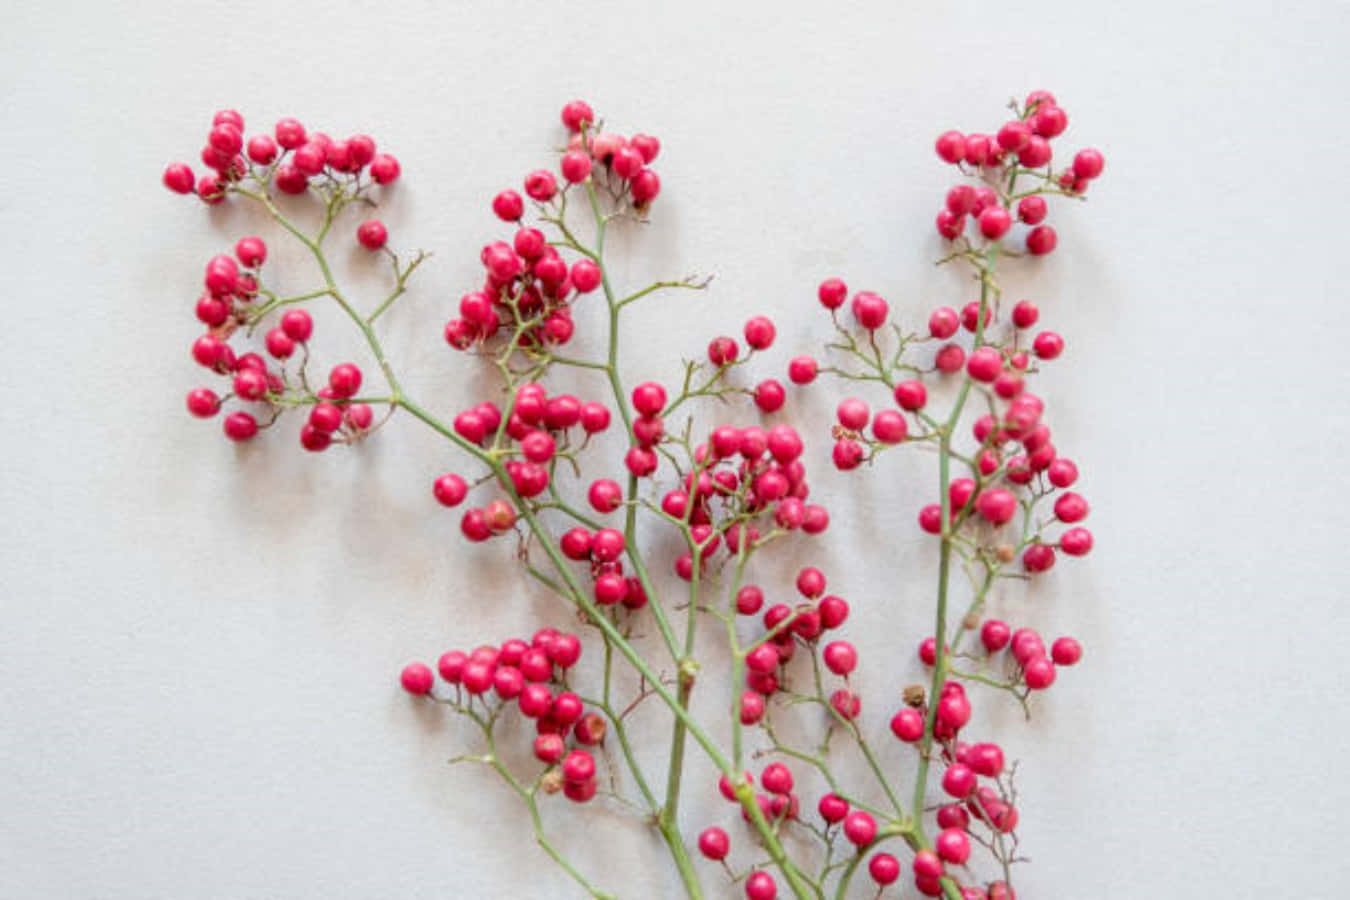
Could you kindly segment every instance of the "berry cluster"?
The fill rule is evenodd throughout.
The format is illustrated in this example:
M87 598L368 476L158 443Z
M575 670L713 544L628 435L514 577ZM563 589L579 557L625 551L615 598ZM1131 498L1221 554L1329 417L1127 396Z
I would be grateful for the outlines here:
M979 177L988 176L1014 184L1020 175L1035 179L1039 187L1015 194L1011 189L1001 193L995 186L962 184L951 189L936 220L937 231L948 240L955 240L965 235L968 215L982 238L988 241L1002 241L1018 222L1027 227L1022 240L1028 254L1045 255L1056 249L1058 238L1055 228L1045 223L1049 212L1044 193L1082 195L1104 169L1104 157L1097 149L1084 149L1075 154L1068 168L1056 173L1051 165L1053 155L1052 141L1063 134L1068 126L1068 117L1051 92L1040 90L1030 93L1022 105L1012 104L1014 115L992 134L946 131L936 139L935 150L941 159Z
M377 218L355 224L356 242L391 259L391 291L366 314L334 281L323 243L349 210L373 205L372 187L396 180L400 166L363 135L336 142L289 119L245 142L238 113L217 114L202 159L215 172L197 182L186 164L169 166L164 184L214 204L232 196L256 202L311 254L320 280L310 292L281 297L264 277L267 244L251 235L208 263L196 314L207 330L192 347L196 362L230 383L223 396L203 386L187 397L191 414L212 417L230 400L251 405L225 416L226 435L245 441L292 409L306 410L299 443L311 452L356 441L399 412L423 423L464 453L467 466L429 479L439 505L460 508L479 487L493 495L461 512L460 531L472 544L513 533L525 575L566 602L584 629L574 635L551 629L404 667L400 680L406 693L452 709L479 728L487 753L463 758L490 766L527 806L539 845L592 897L608 897L548 839L538 804L553 793L581 803L600 795L598 766L607 767L605 798L640 810L667 846L689 897L704 895L678 816L686 747L691 741L716 766L720 793L739 808L739 818L701 828L695 846L750 900L775 900L781 886L799 900L847 896L854 875L865 870L879 896L899 882L907 864L919 894L957 900L1014 900L1011 866L1020 861L1015 771L998 742L969 740L974 712L965 684L979 683L1010 694L1024 708L1084 651L1073 637L1046 644L1038 632L983 615L999 587L1050 570L1059 553L1081 557L1093 547L1075 463L1059 455L1030 379L1065 350L1059 333L1037 329L1041 311L1024 299L1004 315L995 264L1024 253L1008 246L1014 211L1029 231L1019 239L1032 256L1054 249L1044 196L1079 196L1101 170L1101 154L1082 150L1067 173L1053 172L1049 141L1064 132L1068 119L1050 95L1036 91L995 136L943 134L937 152L980 183L952 188L938 228L955 246L943 262L964 262L979 278L980 299L931 311L925 328L902 329L884 297L830 277L816 292L835 329L828 362L801 355L787 363L788 382L804 388L825 374L883 394L879 405L853 395L840 399L829 433L837 468L858 471L892 448L923 444L939 455L938 499L918 511L919 527L935 537L942 563L933 630L918 649L931 681L898 689L889 730L915 753L912 790L901 791L872 749L858 685L859 651L840 634L851 609L818 568L765 557L777 544L802 559L800 541L824 534L832 515L810 499L801 431L775 417L789 406L789 391L779 379L742 379L741 371L776 344L775 322L760 314L745 321L741 339L717 334L676 380L624 386L618 324L635 302L661 291L703 289L707 279L662 280L626 293L617 289L604 251L606 231L646 217L660 191L657 138L608 132L582 100L563 107L567 141L556 160L494 196L491 212L512 230L482 248L483 282L463 296L443 332L448 345L490 364L501 388L444 419L411 399L388 362L377 327L426 255L402 262ZM312 302L334 302L361 333L382 386L371 394L356 363L340 362L317 388L311 386ZM627 714L647 700L663 704L670 728L664 786L655 783ZM534 722L532 770L521 775L498 751L499 726L514 711ZM719 689L696 626L706 617L721 623L729 678ZM594 305L606 352L601 360L563 354ZM279 205L287 193L319 201L318 231L302 231ZM697 688L724 690L720 730L695 713L691 700ZM962 616L949 615L949 571L959 567L972 576L969 605ZM595 392L562 393L547 386L560 366L596 377ZM603 647L597 685L585 685L576 667L586 635ZM597 458L597 434L621 426L626 451L617 459ZM832 742L837 734L857 750L866 768L842 771ZM718 401L734 425L695 421L699 401ZM733 829L745 833L750 867L732 868ZM655 635L657 655L645 654L632 639L639 632ZM977 873L977 849L997 866L992 880ZM965 216L974 216L983 243L965 238ZM259 352L231 343L263 331ZM601 476L581 478L583 454ZM815 744L793 741L802 730L821 735ZM774 755L754 776L747 760ZM791 585L776 585L773 574L795 571ZM942 797L930 803L932 765ZM620 753L599 753L611 735Z
M291 407L308 407L310 412L298 435L303 448L317 453L336 443L350 443L365 436L376 424L371 404L355 399L363 380L361 369L349 361L331 367L326 384L313 391L308 378L309 344L315 326L309 313L295 304L327 295L340 299L329 275L325 288L288 298L269 290L262 276L269 248L261 237L247 236L236 242L233 253L214 256L205 265L204 288L195 305L196 318L208 329L192 345L193 360L229 381L224 395L206 387L194 388L187 396L187 408L194 417L212 418L232 399L248 406L228 414L223 421L224 435L235 442L249 441ZM328 211L324 229L313 243L316 248L336 214L352 201L371 202L370 185L388 185L398 178L402 169L394 156L376 152L374 139L362 134L338 141L321 132L310 133L294 118L279 119L271 133L258 133L245 140L243 117L234 109L216 112L200 160L214 172L197 180L187 163L173 163L166 168L162 183L177 194L195 194L210 206L221 203L232 194L262 202L275 215L280 215L269 189L285 194L316 193ZM236 336L251 337L267 317L285 308L278 322L265 333L261 348L271 361L255 350L237 352L231 342ZM371 250L384 248L388 232L382 223L372 218L356 228L357 242ZM392 252L398 294L421 255L404 269ZM298 354L298 365L287 369Z
M582 644L578 635L545 628L536 632L528 642L517 638L506 640L500 646L482 645L467 653L452 649L439 657L435 673L426 663L412 662L401 671L401 685L410 694L431 698L472 716L480 703L483 715L494 720L514 703L521 716L534 721L533 755L547 767L539 777L540 788L549 793L561 792L570 800L583 803L593 798L597 792L596 761L591 749L605 741L606 720L595 712L587 712L581 698L566 689L568 672L581 658ZM436 674L453 689L453 695L436 692Z

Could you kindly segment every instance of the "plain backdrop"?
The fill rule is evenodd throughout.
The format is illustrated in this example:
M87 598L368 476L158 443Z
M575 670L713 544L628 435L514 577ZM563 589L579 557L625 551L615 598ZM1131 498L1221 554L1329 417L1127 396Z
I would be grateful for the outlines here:
M680 361L758 312L776 317L780 338L753 373L781 375L788 357L817 348L827 332L813 287L830 274L882 293L911 327L934 305L970 300L969 282L931 263L942 251L930 223L952 178L931 150L940 130L996 128L1009 97L1048 87L1071 115L1061 152L1097 144L1109 162L1087 205L1057 204L1060 252L1006 274L1009 294L1034 297L1069 349L1039 380L1061 450L1079 461L1099 548L1086 561L1062 563L1034 592L1000 591L998 614L1083 639L1087 658L1035 704L1033 722L981 695L976 725L1021 760L1023 898L1337 897L1348 874L1338 823L1350 797L1335 764L1350 735L1336 635L1345 632L1347 305L1343 262L1349 9L1344 3L1184 2L1016 7L968 3L325 3L7 3L0 28L0 241L5 257L0 581L0 898L203 898L544 897L577 895L533 844L524 810L486 771L446 760L476 747L461 724L414 707L395 685L404 661L569 621L561 606L523 580L504 541L471 550L458 539L458 517L430 502L430 479L464 463L406 416L357 450L303 455L291 423L242 450L184 412L183 394L204 379L188 356L203 261L264 224L236 209L208 211L159 187L166 162L195 159L214 109L238 107L253 129L290 114L337 135L366 131L402 159L405 176L381 209L395 246L436 251L383 326L393 359L425 404L448 415L490 389L439 337L457 297L479 279L478 247L505 233L488 210L491 195L554 157L562 102L583 95L619 130L659 134L664 191L647 226L618 239L612 275L625 286L693 272L716 275L708 293L654 298L626 326L623 355L631 377L673 380ZM921 675L912 651L930 616L934 551L913 523L936 482L923 454L892 453L872 472L844 477L828 466L827 422L838 391L823 384L793 395L815 493L835 514L824 538L797 542L754 575L781 597L797 563L815 561L853 605L867 725L904 781L913 763L884 737L898 688ZM678 895L663 849L611 802L581 812L546 803L546 825L600 884L626 898ZM715 798L708 764L692 750L684 833L715 822L731 828L739 866L755 859L734 815ZM382 295L389 275L354 248L349 220L333 238L340 275L363 305ZM367 360L337 319L320 315L319 361ZM281 287L312 288L313 270L270 229ZM663 717L638 719L655 764L668 741ZM579 309L579 353L599 326L594 307ZM731 895L714 866L697 863L711 896ZM721 699L699 695L700 715L715 715Z

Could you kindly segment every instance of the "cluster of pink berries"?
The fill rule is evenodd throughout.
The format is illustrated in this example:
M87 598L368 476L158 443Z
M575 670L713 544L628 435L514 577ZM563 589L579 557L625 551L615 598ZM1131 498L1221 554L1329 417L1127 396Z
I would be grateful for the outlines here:
M181 162L170 164L163 173L163 185L179 194L196 194L203 202L214 205L224 201L231 187L251 174L263 183L273 184L280 193L296 195L305 193L314 182L344 181L360 191L364 175L381 186L397 180L402 170L395 156L377 151L374 139L362 133L345 139L334 139L322 132L308 132L303 124L294 118L281 118L275 125L272 134L261 132L245 139L243 115L232 109L216 112L199 158L211 172L196 179L190 165ZM378 219L370 219L358 226L357 241L372 251L383 247L387 239L387 229Z
M412 662L402 669L401 684L409 694L432 697L437 676L456 689L454 703L477 698L487 704L494 696L500 705L515 703L522 716L535 722L534 756L549 768L540 782L547 792L562 791L571 801L585 802L593 798L597 790L595 757L588 748L602 744L608 725L600 714L586 711L584 701L566 689L566 674L579 661L583 647L577 635L546 628L537 631L530 640L510 639L497 646L483 645L467 653L451 649L438 659L435 671L423 662Z
M190 414L204 419L215 416L229 399L264 406L266 422L250 409L235 410L222 421L225 435L233 441L249 441L290 405L313 405L299 436L303 448L320 452L335 442L348 443L367 434L375 421L370 405L353 401L362 381L361 369L349 362L332 367L326 386L310 393L303 371L313 330L312 318L303 308L287 308L277 325L265 333L264 347L273 364L256 351L237 353L229 341L239 333L250 334L266 315L283 304L261 286L261 270L269 251L263 239L250 235L237 241L233 255L216 255L206 265L203 291L195 305L196 318L208 329L192 346L192 357L205 368L230 379L230 389L223 396L204 386L190 391L186 403ZM263 193L271 186L286 194L303 194L313 182L358 197L366 190L365 176L384 186L398 178L401 168L394 156L376 152L373 139L363 134L337 141L320 132L308 133L299 121L286 117L276 123L273 134L259 133L245 140L243 117L233 109L216 112L200 159L215 172L197 180L186 163L173 163L164 171L163 184L178 194L194 193L209 204L221 203L233 188L254 194L241 183L250 178ZM380 222L371 219L358 227L357 240L371 250L383 247L388 233ZM288 376L284 363L303 350L298 384Z
M548 489L551 479L551 466L558 455L570 453L570 430L579 426L586 437L608 429L611 417L608 408L597 402L583 402L568 393L549 397L543 385L530 382L518 386L509 414L504 421L502 410L493 402L485 401L456 415L453 421L454 431L470 445L496 447L502 453L513 457L506 462L505 469L515 493L522 498L534 498ZM469 540L480 541L510 530L515 522L514 508L504 500L494 500L485 507L466 510L460 527ZM458 506L465 498L470 487L459 474L447 473L438 478L432 487L436 500L448 507Z
M973 219L980 235L991 242L1003 239L1018 221L1028 227L1024 240L1027 251L1035 256L1052 252L1058 243L1054 227L1044 223L1048 213L1044 187L1015 195L1012 190L1018 174L1032 175L1046 185L1057 186L1055 193L1083 194L1104 168L1104 156L1095 149L1079 150L1068 169L1056 174L1050 166L1053 155L1051 141L1065 132L1069 117L1047 90L1032 91L1014 118L1004 123L994 135L948 131L937 137L936 152L941 159L975 173L1008 180L1008 190L1001 192L986 184L976 187L961 185L951 189L935 223L938 231L945 239L954 240L965 233L967 216Z
M484 286L461 297L457 316L445 325L445 340L454 348L464 350L494 337L500 330L519 331L520 346L535 347L567 344L574 332L570 300L600 288L604 275L598 262L588 254L569 264L540 229L524 225L525 199L514 189L505 189L494 197L491 208L499 220L518 227L509 241L497 240L484 246L479 258L486 271ZM522 187L526 195L547 218L561 217L567 194L575 185L592 184L592 175L602 171L619 180L613 195L639 212L646 209L659 193L660 179L648 166L659 153L660 141L642 133L629 138L599 130L591 107L582 101L573 101L564 108L561 118L573 134L558 166L562 181L546 168L525 175Z

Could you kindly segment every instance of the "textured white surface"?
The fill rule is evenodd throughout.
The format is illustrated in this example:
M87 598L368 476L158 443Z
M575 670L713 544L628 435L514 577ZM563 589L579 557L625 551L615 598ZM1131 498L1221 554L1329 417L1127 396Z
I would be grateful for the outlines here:
M7 264L0 562L0 895L7 898L540 897L572 894L531 841L522 811L485 772L444 766L466 733L412 709L392 684L404 659L562 619L557 608L507 569L505 547L469 553L427 495L428 478L450 463L436 443L405 419L359 452L304 456L284 434L240 452L182 412L182 393L201 378L184 350L197 329L189 311L202 261L254 224L233 211L208 214L157 185L165 161L194 157L212 109L237 105L255 125L290 113L339 133L366 129L403 159L406 179L384 215L398 244L438 251L387 325L395 359L430 406L450 412L473 392L438 336L451 301L475 276L477 248L493 229L487 199L546 158L561 101L583 94L619 128L660 134L665 195L618 277L715 272L710 294L654 304L626 336L634 371L656 377L756 311L780 321L771 367L817 343L813 284L830 273L883 292L909 322L960 285L930 265L939 248L929 223L948 182L930 147L938 130L993 125L1008 95L1048 86L1071 112L1070 144L1102 145L1109 167L1090 204L1057 212L1062 252L1007 283L1028 286L1071 349L1043 380L1060 447L1081 462L1100 548L1087 564L1062 565L1017 616L1083 637L1088 658L1043 700L1029 729L1012 714L989 718L1023 762L1024 898L1332 897L1347 875L1336 823L1350 796L1331 762L1350 734L1337 653L1318 638L1344 632L1345 341L1350 332L1341 263L1349 10L1344 4L1166 3L1106 5L838 4L398 3L346 9L325 3L86 4L10 2L0 43L0 238ZM829 472L819 429L808 454L837 526L815 557L853 604L871 724L916 669L911 650L930 604L931 552L912 526L926 468L898 454L863 485ZM599 811L566 839L588 871L627 898L675 895L661 848ZM356 254L344 262L370 298L381 283ZM693 802L682 823L692 831L724 809ZM813 389L804 407L823 422L827 392Z

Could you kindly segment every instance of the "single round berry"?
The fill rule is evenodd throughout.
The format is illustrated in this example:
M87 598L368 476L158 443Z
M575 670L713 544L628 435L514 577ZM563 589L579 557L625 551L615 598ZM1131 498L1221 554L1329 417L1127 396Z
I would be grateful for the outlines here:
M1031 300L1020 300L1014 307L1012 311L1012 320L1015 327L1022 329L1032 327L1039 320L1039 309Z
M851 306L854 317L863 328L874 331L879 328L885 323L888 313L888 303L877 294L870 292L860 292L854 296Z
M865 427L870 418L870 411L866 402L858 398L847 398L838 405L836 412L837 419L843 427L853 431L860 431Z
M788 373L789 380L795 384L802 385L810 383L816 378L818 369L816 361L811 356L799 356L794 358L789 362Z
M598 479L592 483L588 491L588 499L591 505L597 512L606 513L612 512L622 505L624 496L623 490L618 483L610 479Z
M233 413L226 417L223 423L223 431L229 439L238 442L243 442L251 439L257 434L258 426L256 419L249 413L240 411Z
M508 189L502 191L495 196L492 205L494 213L500 219L507 222L515 222L520 220L524 211L524 203L520 194L513 190Z
M877 853L869 860L868 869L870 875L877 884L884 886L892 884L899 878L901 869L900 864L896 857L887 853Z
M193 191L194 177L192 170L186 163L175 163L168 166L164 171L162 179L164 185L173 192L181 194L188 194Z
M235 255L246 268L255 268L259 266L265 261L267 254L267 249L262 237L251 236L240 239L235 246Z
M726 857L730 849L730 841L727 832L718 826L711 826L700 833L698 840L699 851L708 859L718 861Z
M890 727L894 735L903 742L913 743L921 739L925 731L925 724L924 715L918 710L907 706L901 708L891 720Z
M187 408L191 415L200 418L209 418L214 416L220 408L220 399L212 390L205 388L196 388L189 392L186 401Z
M388 235L387 229L382 222L377 219L371 219L362 223L357 229L357 238L360 244L368 250L375 251L384 247L387 241Z
M958 131L951 130L943 133L936 140L935 148L939 158L948 163L954 164L964 160L966 153L966 140L964 135Z
M746 880L744 890L747 900L776 900L778 891L776 883L772 875L762 870L754 871Z
M1083 650L1080 642L1073 638L1065 636L1055 640L1051 648L1051 658L1055 664L1063 666L1071 666L1077 663L1082 657Z
M1087 528L1075 527L1064 532L1060 539L1060 548L1069 556L1084 556L1093 548L1093 536Z
M873 435L879 441L886 444L896 444L902 442L907 436L908 425L902 414L893 410L884 410L877 413L873 422Z
M835 824L843 820L850 810L849 803L831 792L821 797L817 808L820 815L828 824Z
M447 507L454 507L463 501L467 495L468 485L462 477L453 473L446 473L435 480L433 487L433 493L438 502Z
M1041 225L1032 229L1028 234L1026 240L1027 251L1034 255L1045 255L1053 251L1057 244L1057 234L1051 226Z
M875 820L871 814L860 810L855 810L847 815L843 824L843 830L846 838L857 847L864 847L870 844L875 838L877 831L877 826Z
M848 289L844 281L838 278L830 278L821 283L818 289L818 299L822 306L832 310L840 307L846 302Z
M744 328L744 335L747 345L756 350L765 350L771 346L776 336L776 329L773 323L767 316L755 316L747 321Z
M589 104L582 100L573 100L564 106L561 113L562 122L571 132L578 132L594 123L595 119L594 111Z
M982 211L978 218L979 227L982 235L991 240L997 240L1003 237L1011 227L1012 218L1008 211L1001 206L992 206Z
M1042 656L1031 660L1025 666L1023 675L1027 687L1032 690L1043 690L1048 688L1054 683L1056 676L1055 666L1052 661Z
M334 367L329 373L329 387L335 396L342 399L349 398L356 395L362 383L362 373L357 366L351 363L343 363Z
M969 355L966 365L967 372L973 380L985 383L991 383L1001 374L1003 366L1002 354L995 348L988 346L983 346L976 349Z
M1065 493L1058 498L1054 506L1054 511L1057 518L1066 523L1076 523L1086 518L1089 512L1089 506L1086 500L1080 494L1071 491Z
M764 769L761 778L761 784L766 791L777 794L788 794L793 790L794 780L790 770L783 763L772 763Z
M1008 644L1011 638L1011 630L1007 624L999 620L988 620L982 625L980 634L982 643L988 652L993 653L1004 649Z
M565 180L573 184L585 181L590 175L592 168L592 161L589 155L580 150L571 150L564 154L561 160L560 169Z
M642 416L658 416L665 406L667 397L665 389L659 384L654 382L643 382L633 389L631 398L634 409Z
M1104 167L1104 158L1100 152L1094 149L1085 149L1080 151L1075 155L1072 168L1075 176L1082 179L1093 179L1100 175Z
M1043 197L1036 195L1021 198L1017 207L1018 219L1025 224L1034 226L1043 222L1048 212L1048 206Z
M434 683L434 675L429 666L419 662L413 662L404 667L400 676L400 681L404 690L413 695L426 695L431 693Z
M927 391L923 382L917 379L899 382L894 389L894 399L901 408L908 411L916 411L923 408L927 401Z
M852 644L845 641L834 641L825 646L821 655L827 668L836 675L847 676L856 668L858 661L857 651Z

